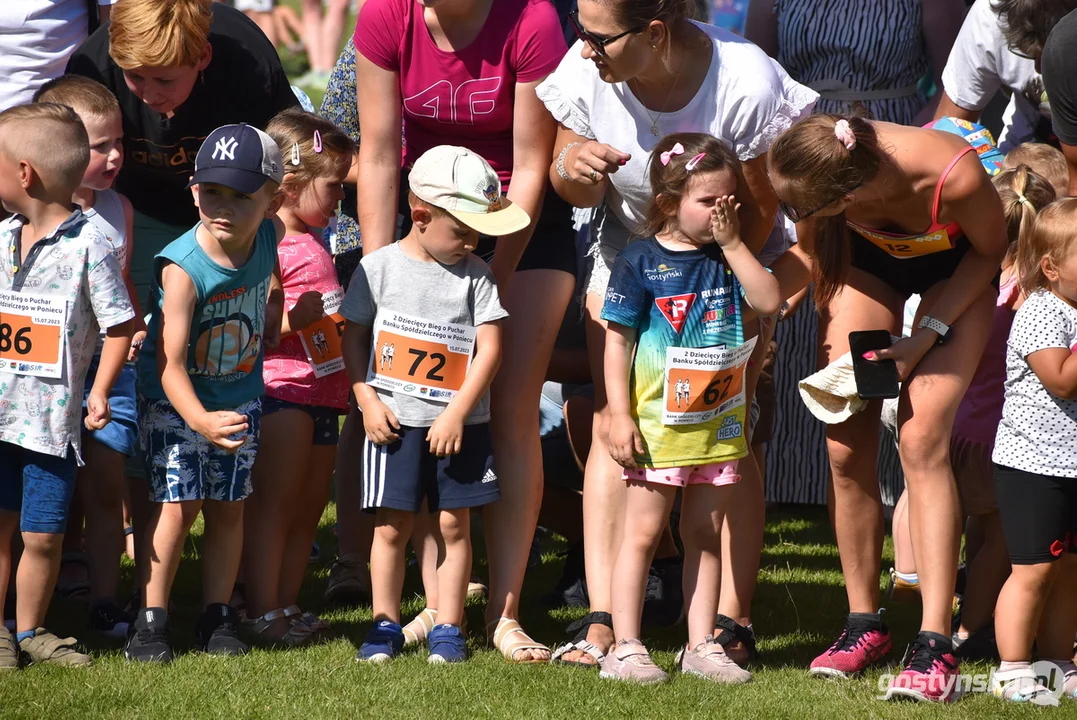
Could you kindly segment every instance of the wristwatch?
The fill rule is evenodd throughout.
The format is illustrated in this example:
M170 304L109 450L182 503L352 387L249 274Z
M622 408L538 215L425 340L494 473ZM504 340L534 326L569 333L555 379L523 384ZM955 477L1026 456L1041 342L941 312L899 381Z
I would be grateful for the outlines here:
M951 327L933 317L924 315L918 324L918 328L928 329L934 332L939 336L936 342L937 345L942 345L948 340L951 331Z

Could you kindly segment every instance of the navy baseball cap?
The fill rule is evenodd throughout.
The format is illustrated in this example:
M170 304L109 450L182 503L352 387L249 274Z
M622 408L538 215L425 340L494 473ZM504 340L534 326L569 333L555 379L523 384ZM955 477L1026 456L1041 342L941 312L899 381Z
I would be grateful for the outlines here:
M268 179L280 184L283 178L283 163L278 146L265 132L246 124L235 124L220 127L210 133L201 146L196 157L194 174L188 186L204 183L220 184L242 193L251 194L257 192Z

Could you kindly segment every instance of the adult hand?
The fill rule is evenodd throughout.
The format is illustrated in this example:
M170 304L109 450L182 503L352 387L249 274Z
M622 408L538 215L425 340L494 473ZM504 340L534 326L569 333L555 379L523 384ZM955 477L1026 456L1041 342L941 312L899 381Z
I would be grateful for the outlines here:
M863 355L865 359L871 361L894 360L896 363L900 382L906 381L918 364L936 343L937 335L929 330L921 330L908 337L903 337L888 348L868 352Z
M247 416L231 411L215 411L205 413L192 427L214 445L227 452L236 452L246 441L246 437L242 437L250 430Z
M629 415L623 414L612 417L609 435L609 450L612 458L624 468L633 469L637 467L635 459L635 454L643 454L645 450L641 434L634 420Z
M615 172L629 161L631 155L620 151L613 147L593 140L589 140L576 149L574 161L565 168L571 180L586 185L597 185L604 181L611 174Z
M128 353L127 362L134 362L137 358L147 336L147 331L144 329L134 333L132 337L130 349Z

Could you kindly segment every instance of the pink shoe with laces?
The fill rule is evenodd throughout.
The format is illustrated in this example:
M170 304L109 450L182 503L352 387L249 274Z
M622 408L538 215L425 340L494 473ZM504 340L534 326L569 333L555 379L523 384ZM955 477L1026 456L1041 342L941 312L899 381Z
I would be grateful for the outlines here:
M884 658L891 651L891 637L888 629L877 614L851 613L848 617L842 632L834 643L811 663L810 670L811 674L824 677L847 678L862 673L866 668Z
M907 650L903 660L904 670L892 681L883 699L889 700L902 699L947 703L955 701L962 696L959 665L948 640L935 638L927 633L920 633Z

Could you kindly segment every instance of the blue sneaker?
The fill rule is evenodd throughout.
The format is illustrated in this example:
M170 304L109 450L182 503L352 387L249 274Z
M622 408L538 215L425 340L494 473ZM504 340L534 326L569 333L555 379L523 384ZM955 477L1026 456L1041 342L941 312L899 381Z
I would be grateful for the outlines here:
M376 623L366 636L363 643L356 656L358 662L380 663L389 660L402 650L404 642L404 635L400 625L392 621L384 620Z
M447 624L439 624L434 627L427 636L427 641L429 652L428 662L433 664L465 662L468 657L465 637L459 626Z

